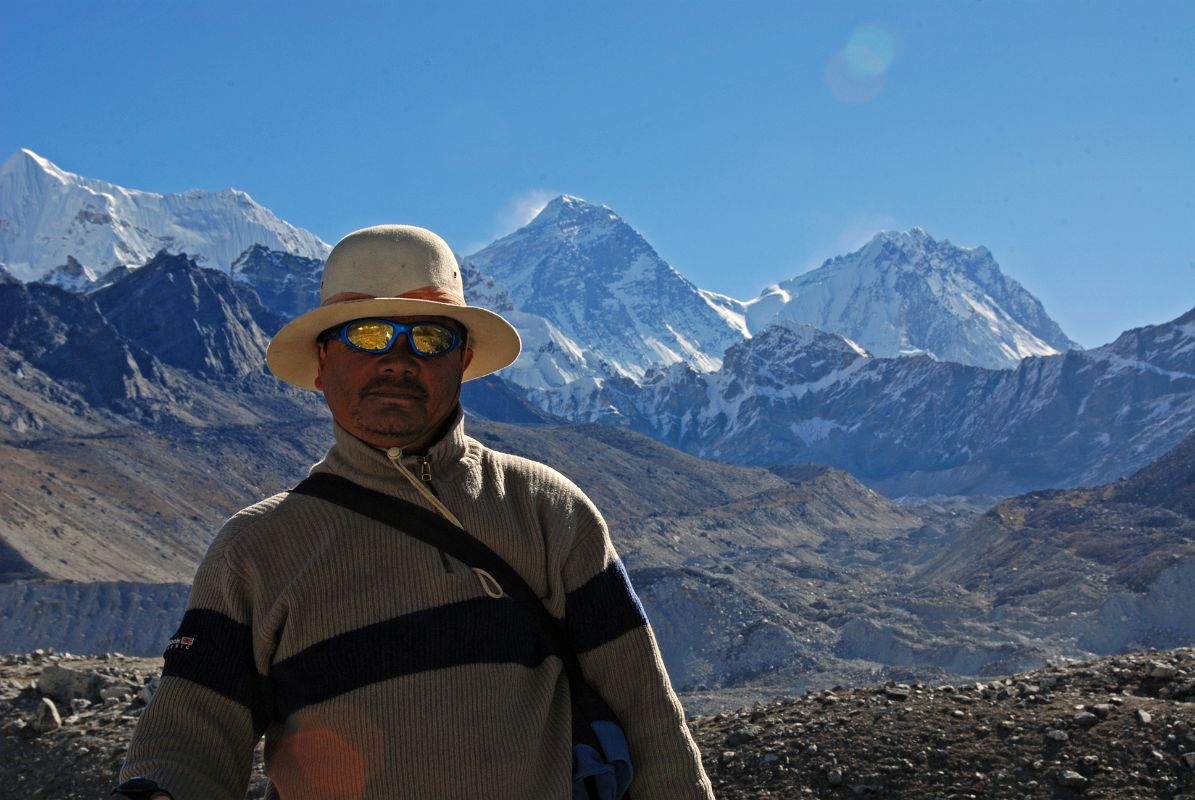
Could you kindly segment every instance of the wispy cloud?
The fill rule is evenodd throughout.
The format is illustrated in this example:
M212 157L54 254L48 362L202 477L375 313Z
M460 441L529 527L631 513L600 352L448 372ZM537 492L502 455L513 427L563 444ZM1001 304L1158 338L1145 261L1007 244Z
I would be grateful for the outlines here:
M553 190L536 188L527 190L509 197L493 219L486 240L471 243L464 248L462 252L471 253L478 251L498 239L524 226L533 220L550 201L563 193Z
M561 194L557 191L536 188L527 190L508 199L506 204L496 217L493 227L495 238L504 236L524 226L533 220L550 201Z
M820 266L828 259L858 250L881 231L898 229L899 222L893 215L880 213L873 213L859 216L849 221L838 230L827 245L809 256L800 267L798 274L807 272Z

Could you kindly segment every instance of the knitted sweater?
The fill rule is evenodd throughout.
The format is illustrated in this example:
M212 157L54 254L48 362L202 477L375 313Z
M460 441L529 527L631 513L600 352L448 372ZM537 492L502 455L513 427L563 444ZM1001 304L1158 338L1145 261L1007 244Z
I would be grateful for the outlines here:
M254 745L264 732L266 770L273 785L270 796L290 800L358 799L571 798L570 701L566 677L519 602L489 597L475 574L451 556L373 520L311 496L282 493L237 513L221 530L199 568L182 623L168 648L161 686L139 721L120 777L146 776L181 800L242 800L246 789ZM334 446L312 472L330 472L430 509L431 504L398 471L398 463L427 478L434 493L462 524L520 573L569 632L587 681L602 695L624 724L636 774L630 791L634 800L712 799L710 787L646 619L611 544L604 521L586 496L559 473L539 463L494 451L466 436L459 421L423 460L375 449L336 426Z

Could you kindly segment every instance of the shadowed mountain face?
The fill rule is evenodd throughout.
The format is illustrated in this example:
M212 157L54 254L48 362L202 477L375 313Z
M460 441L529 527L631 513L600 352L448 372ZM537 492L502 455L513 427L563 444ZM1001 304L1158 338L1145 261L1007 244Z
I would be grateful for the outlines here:
M89 405L125 412L132 411L134 402L167 397L160 383L164 376L160 365L151 354L126 338L109 322L92 299L40 284L2 283L0 287L0 306L6 311L0 318L0 344L72 392Z
M124 337L150 352L165 363L208 378L236 378L261 371L263 354L269 338L257 322L266 312L254 298L257 314L235 290L232 280L224 273L199 268L184 255L173 256L162 253L140 269L118 282L94 293L94 301L105 317Z
M232 265L230 272L235 280L253 287L263 305L278 314L282 320L292 319L318 306L323 261L271 250L263 245L255 245L243 253ZM277 329L266 328L266 332L272 335Z
M220 521L244 504L245 493L276 492L304 473L328 435L327 411L318 395L293 389L265 374L261 366L265 340L252 305L268 316L252 294L248 305L225 274L200 268L184 257L164 256L93 296L76 295L45 285L0 284L0 300L11 313L0 318L0 417L7 423L0 433L0 489L10 500L0 537L34 571L60 579L187 580Z
M1195 434L1193 434L1156 461L1115 486L1112 493L1112 499L1118 502L1160 507L1195 519Z

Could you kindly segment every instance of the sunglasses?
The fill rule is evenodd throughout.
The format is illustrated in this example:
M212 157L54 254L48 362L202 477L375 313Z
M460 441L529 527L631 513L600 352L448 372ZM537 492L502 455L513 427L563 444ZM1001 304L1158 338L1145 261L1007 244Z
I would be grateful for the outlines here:
M378 355L389 352L401 334L406 334L411 351L419 357L435 357L442 356L456 349L462 342L461 336L453 329L443 324L435 322L401 323L379 318L365 318L350 321L321 333L317 340L322 343L337 338L347 346L358 351Z

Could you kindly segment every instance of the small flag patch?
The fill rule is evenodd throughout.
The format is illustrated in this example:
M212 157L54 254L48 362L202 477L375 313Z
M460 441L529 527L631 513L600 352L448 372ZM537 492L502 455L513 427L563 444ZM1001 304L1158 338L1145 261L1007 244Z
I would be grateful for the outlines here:
M194 644L197 638L192 636L176 635L169 641L168 649L175 650L189 650Z

